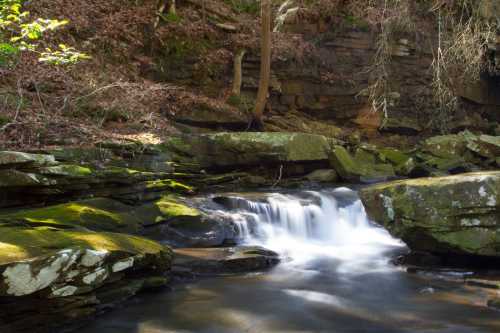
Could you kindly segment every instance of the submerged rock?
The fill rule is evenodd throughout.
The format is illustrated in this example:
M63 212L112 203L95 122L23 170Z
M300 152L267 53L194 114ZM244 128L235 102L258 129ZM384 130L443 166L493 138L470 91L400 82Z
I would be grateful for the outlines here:
M471 255L500 257L500 236L499 232L500 222L500 171L491 171L456 175L447 177L427 178L392 182L366 188L361 191L361 197L366 208L368 215L374 220L382 224L395 236L404 240L412 250L430 252L444 256L453 255Z
M237 273L262 270L270 268L274 266L280 262L278 254L265 248L253 246L247 247L241 247L219 248L187 248L175 250L174 268L183 272L187 271L196 274L214 274Z

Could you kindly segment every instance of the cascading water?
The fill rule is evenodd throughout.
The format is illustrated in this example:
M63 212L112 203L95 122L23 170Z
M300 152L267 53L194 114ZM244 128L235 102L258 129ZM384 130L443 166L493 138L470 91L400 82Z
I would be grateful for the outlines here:
M322 257L331 257L348 262L349 266L369 260L373 262L377 261L382 253L391 248L404 246L401 242L393 238L383 229L375 225L368 220L364 208L355 191L345 188L339 188L334 190L318 192L308 191L293 195L274 193L258 200L235 196L229 198L227 205L231 208L230 216L237 227L244 244L261 245L289 257L296 263Z
M144 296L144 301L130 304L109 319L99 321L83 332L94 333L194 332L198 333L323 332L350 333L356 332L379 333L496 333L500 332L498 313L487 309L474 292L428 275L412 275L390 264L390 252L402 250L404 245L379 227L368 220L355 191L341 188L329 191L314 192L308 191L291 194L276 194L250 193L235 195L228 194L199 199L200 208L221 218L225 226L230 219L237 225L241 243L252 245L261 245L284 255L283 263L267 272L209 278L175 286L173 291Z

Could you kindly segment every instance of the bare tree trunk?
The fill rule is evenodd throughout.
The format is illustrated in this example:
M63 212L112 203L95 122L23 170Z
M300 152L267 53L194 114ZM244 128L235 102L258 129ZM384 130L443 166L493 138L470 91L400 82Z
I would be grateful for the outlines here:
M206 23L206 0L202 0L202 20L205 25Z
M267 102L271 68L271 0L261 0L261 18L262 22L261 29L261 59L260 78L258 92L254 112L254 125L261 128L263 123L262 121L264 109Z
M235 96L240 96L241 94L242 78L242 65L243 59L246 53L246 49L241 49L237 51L237 52L234 59L234 78L233 82L232 95Z

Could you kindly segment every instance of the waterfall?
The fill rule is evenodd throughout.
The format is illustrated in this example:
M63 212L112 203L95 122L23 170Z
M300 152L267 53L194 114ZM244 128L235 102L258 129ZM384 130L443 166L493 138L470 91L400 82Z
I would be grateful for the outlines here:
M306 191L294 194L271 193L255 198L235 195L226 197L225 206L230 208L229 215L236 227L243 244L262 245L294 260L307 260L324 256L334 257L343 260L373 259L389 248L404 246L401 242L391 237L388 232L368 219L363 206L355 191L345 188L339 188L329 191Z

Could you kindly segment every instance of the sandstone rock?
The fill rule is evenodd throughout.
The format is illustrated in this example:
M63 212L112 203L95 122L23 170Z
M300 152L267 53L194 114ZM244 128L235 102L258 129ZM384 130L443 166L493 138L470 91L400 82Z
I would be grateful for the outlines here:
M390 117L385 120L382 125L380 129L382 131L401 134L410 135L415 135L419 133L423 130L416 119L402 116L398 117Z
M278 264L280 260L278 254L272 251L259 247L232 247L230 248L201 248L191 249L187 248L175 250L174 269L181 269L183 272L187 270L195 274L214 274L237 273L262 270L270 268Z
M38 166L56 164L54 156L50 155L36 154L32 154L20 152L6 151L2 151L0 154L0 166L5 167L32 166L31 165Z
M19 171L14 169L8 169L6 170L0 170L0 188L19 187L25 187L46 186L55 185L57 182L46 177L32 173L28 173Z
M481 15L486 18L499 20L498 19L500 16L500 1L496 0L480 0L479 7Z
M181 138L172 138L165 143L166 147L179 154L196 159L204 168L214 169L240 166L251 167L257 165L288 163L327 162L330 143L326 137L315 135L299 133L240 132L232 133L221 133Z
M472 140L468 143L467 148L471 150L481 156L487 158L495 158L500 156L500 136L479 135L476 140Z
M30 330L40 332L53 332L57 327L80 320L88 319L109 303L120 301L116 292L124 285L137 285L133 292L128 292L128 298L147 285L144 281L150 278L164 275L169 271L172 259L172 253L170 249L156 242L137 237L113 233L100 233L59 229L48 227L38 227L8 226L0 225L0 295L3 299L0 303L0 327L3 332ZM107 298L100 294L108 294Z
M372 219L384 225L392 234L406 242L411 249L417 251L426 251L444 256L451 255L461 255L500 256L500 240L498 231L500 218L500 172L496 171L465 174L436 178L428 178L391 182L366 188L361 191L361 197L365 205L367 212Z
M217 107L204 103L199 103L189 108L183 108L170 117L178 123L200 127L213 128L239 129L242 130L248 127L249 121L248 117L235 107L221 106Z

